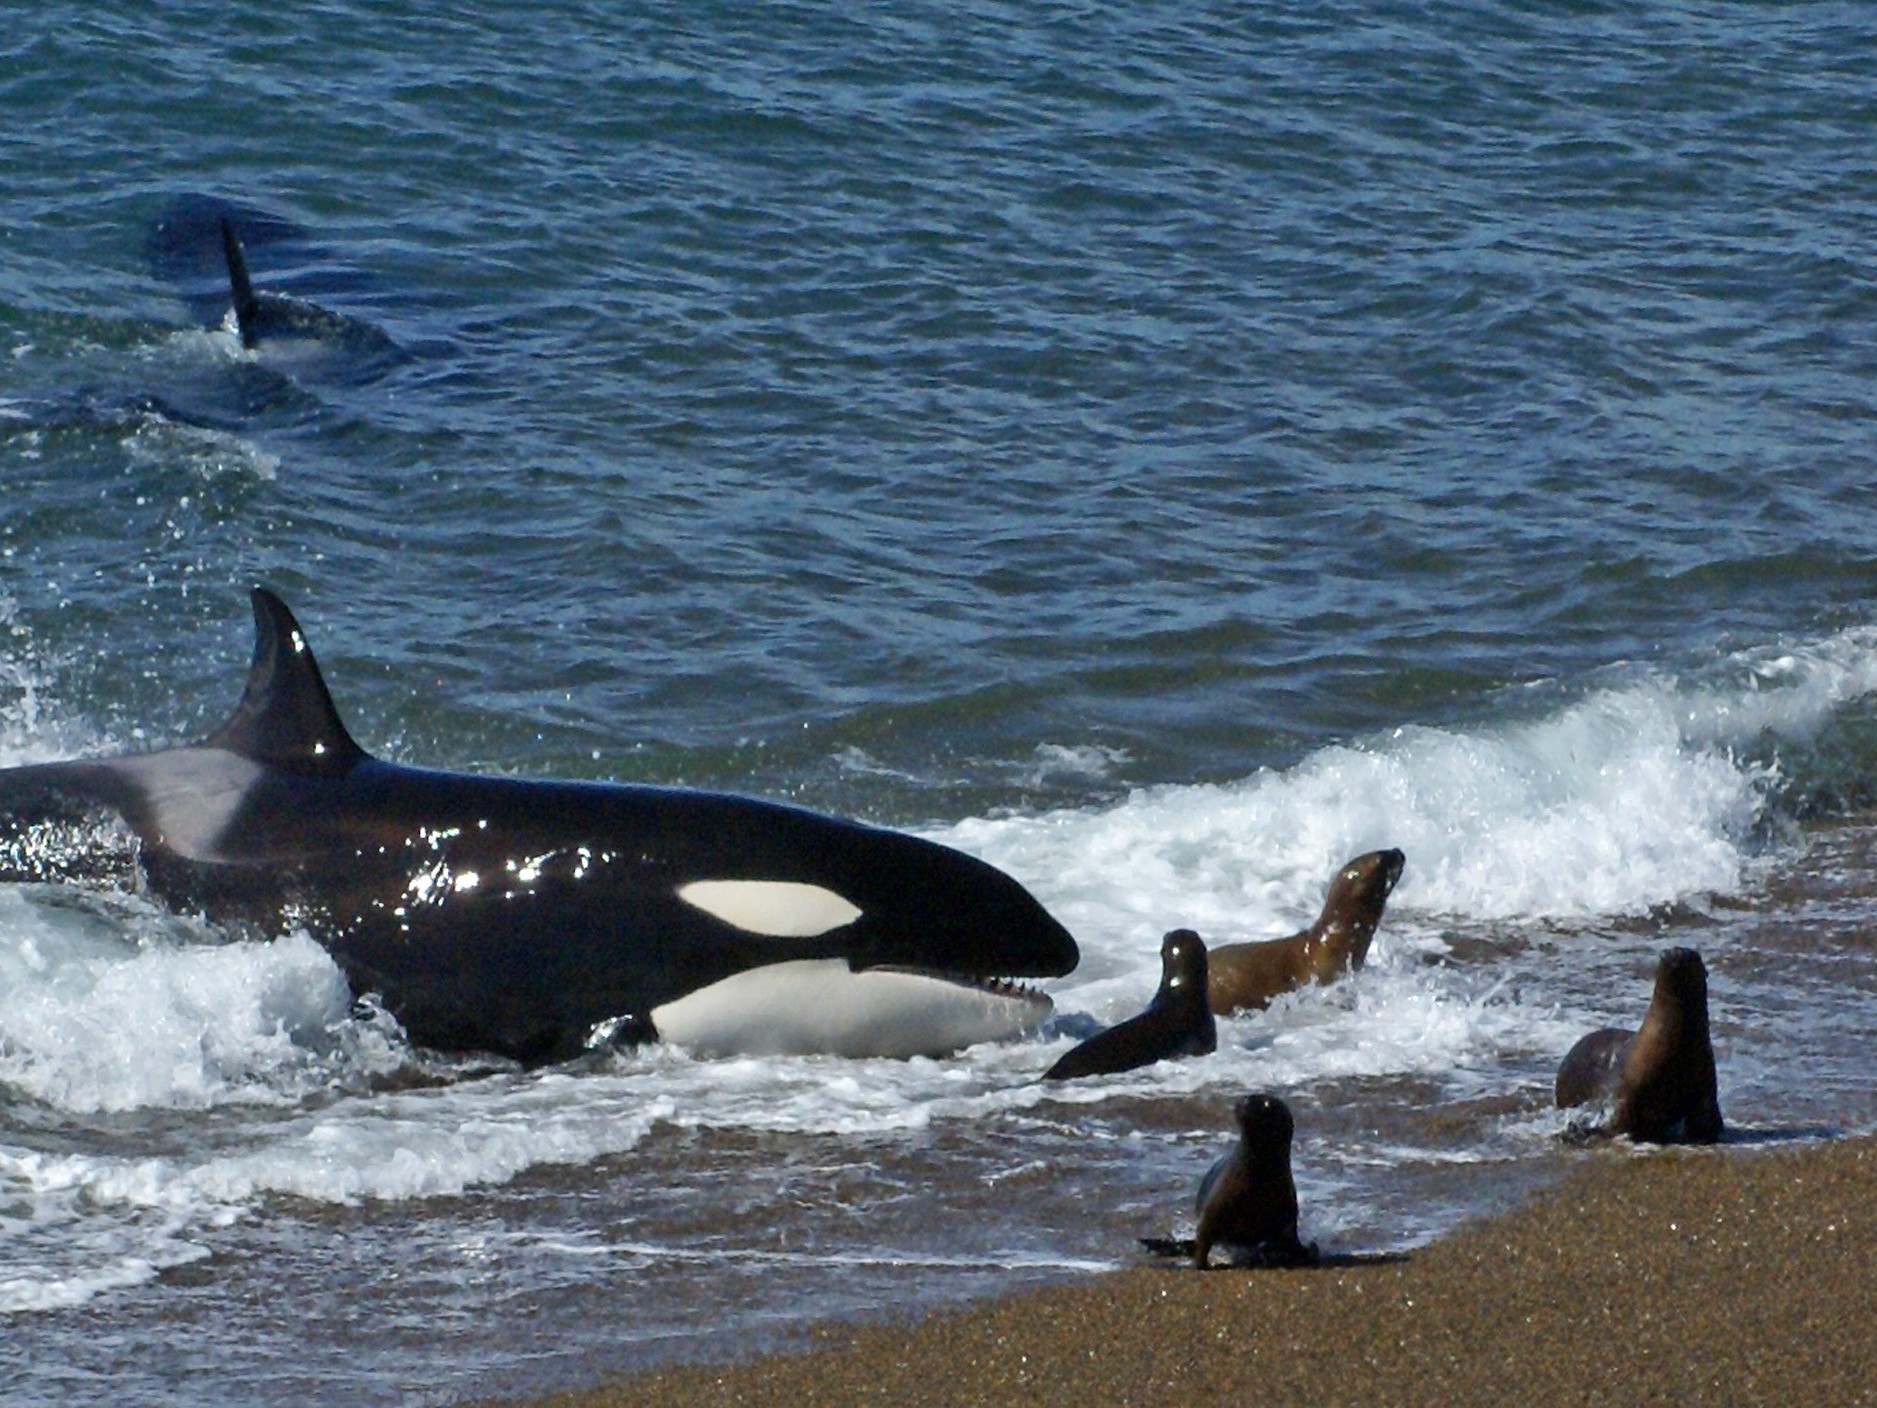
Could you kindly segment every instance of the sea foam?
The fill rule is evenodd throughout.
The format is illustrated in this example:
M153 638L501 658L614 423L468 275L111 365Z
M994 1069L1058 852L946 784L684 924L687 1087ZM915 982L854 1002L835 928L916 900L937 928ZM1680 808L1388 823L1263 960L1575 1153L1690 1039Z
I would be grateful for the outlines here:
M1409 861L1393 903L1400 909L1472 919L1557 919L1638 914L1659 905L1738 888L1778 774L1764 755L1766 739L1801 748L1837 710L1877 689L1877 635L1858 629L1800 649L1733 654L1688 682L1642 671L1536 713L1522 710L1466 728L1408 725L1376 737L1324 748L1283 771L1263 770L1231 783L1142 787L1111 808L968 820L930 832L935 838L982 855L1025 880L1079 934L1139 946L1168 928L1189 924L1216 941L1278 936L1310 922L1333 869L1360 852L1394 845Z

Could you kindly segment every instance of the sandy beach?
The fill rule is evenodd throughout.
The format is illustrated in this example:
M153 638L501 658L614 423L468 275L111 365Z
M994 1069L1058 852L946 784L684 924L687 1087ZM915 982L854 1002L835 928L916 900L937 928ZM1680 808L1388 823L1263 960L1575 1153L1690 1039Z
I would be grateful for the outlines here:
M1531 1204L1401 1257L1299 1270L1193 1270L1160 1263L899 1323L817 1328L808 1349L731 1365L678 1367L547 1401L555 1408L708 1404L1467 1404L1742 1403L1842 1405L1877 1401L1877 1140L1857 1139L1803 1148L1736 1144L1715 1149L1642 1151L1616 1146L1592 1152L1585 1167Z

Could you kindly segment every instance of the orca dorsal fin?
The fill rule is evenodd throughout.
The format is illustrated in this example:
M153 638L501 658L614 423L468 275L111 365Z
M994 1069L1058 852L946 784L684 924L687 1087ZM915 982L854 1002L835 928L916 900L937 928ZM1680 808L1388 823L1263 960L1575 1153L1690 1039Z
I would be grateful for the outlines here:
M313 655L291 611L277 595L258 586L251 593L256 625L255 651L244 694L227 722L204 744L278 766L322 773L342 773L367 756L349 735L337 713Z
M259 306L246 265L243 248L230 220L224 216L220 221L223 246L228 270L232 299L242 347L253 349L258 341Z

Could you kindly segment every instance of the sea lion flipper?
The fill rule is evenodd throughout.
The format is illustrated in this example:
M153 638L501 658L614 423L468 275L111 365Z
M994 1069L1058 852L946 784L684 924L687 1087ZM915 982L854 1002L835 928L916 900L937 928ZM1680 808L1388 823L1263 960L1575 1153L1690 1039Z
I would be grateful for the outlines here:
M1161 1257L1188 1258L1192 1256L1194 1251L1194 1240L1184 1239L1153 1237L1141 1237L1137 1239L1143 1248L1152 1255Z

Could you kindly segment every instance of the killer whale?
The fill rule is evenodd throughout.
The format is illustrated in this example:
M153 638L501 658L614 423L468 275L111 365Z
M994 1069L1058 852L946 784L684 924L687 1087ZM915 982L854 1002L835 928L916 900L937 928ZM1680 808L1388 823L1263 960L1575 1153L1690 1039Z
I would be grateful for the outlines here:
M1046 996L1004 980L1062 975L1078 962L1075 941L1019 883L987 863L917 837L746 796L652 786L469 775L405 766L371 756L347 733L299 624L279 596L254 588L255 651L244 692L226 724L198 745L0 770L0 882L138 885L180 912L201 914L232 932L270 936L301 925L330 952L358 994L375 991L416 1044L441 1050L491 1052L531 1065L561 1060L595 1046L665 1037L709 1051L829 1050L848 1055L938 1054L1035 1028L1051 1010Z
M188 195L172 200L149 228L144 249L152 271L171 284L198 323L233 333L249 369L326 384L350 385L370 383L409 359L411 353L380 326L353 311L386 301L375 281L316 242L307 230L267 210L211 196ZM264 265L267 278L258 284L250 268Z
M220 237L228 278L229 295L236 333L243 348L250 351L281 346L311 351L323 358L342 353L355 376L400 361L404 352L388 334L369 322L337 313L315 302L294 295L257 291L249 273L245 252L232 220L224 215L220 222Z

